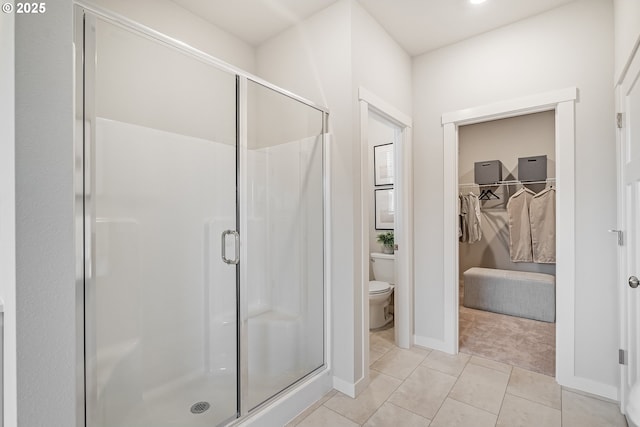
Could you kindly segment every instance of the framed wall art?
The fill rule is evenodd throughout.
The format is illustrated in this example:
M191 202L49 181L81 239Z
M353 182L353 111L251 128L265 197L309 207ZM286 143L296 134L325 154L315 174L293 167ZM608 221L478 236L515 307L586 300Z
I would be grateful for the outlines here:
M374 182L375 186L390 185L394 184L394 158L393 143L379 145L374 147Z
M393 187L386 189L375 189L375 230L394 230L394 212L395 210L394 193Z

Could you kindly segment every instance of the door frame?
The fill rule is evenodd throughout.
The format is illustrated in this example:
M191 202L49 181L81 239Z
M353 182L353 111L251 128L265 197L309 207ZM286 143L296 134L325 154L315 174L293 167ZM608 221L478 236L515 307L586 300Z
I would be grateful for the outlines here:
M459 258L457 212L458 174L458 132L459 126L484 122L551 110L555 111L555 128L556 184L562 195L557 201L556 230L556 250L560 261L556 268L556 307L556 379L558 383L578 389L589 390L609 397L612 390L598 390L598 386L576 376L574 372L575 341L574 334L575 304L575 149L575 103L578 97L578 90L575 86L559 90L533 95L451 112L442 115L444 142L444 224L445 236L443 244L445 258L444 273L445 288L444 293L444 338L439 349L452 354L458 354L459 336Z
M402 137L394 145L394 157L395 179L394 185L395 203L395 222L394 227L395 241L399 249L395 252L396 282L408 284L405 286L396 286L394 291L395 311L395 343L402 348L410 348L413 343L413 264L412 151L411 118L367 89L359 87L360 118L361 184L361 251L360 267L361 273L363 345L362 350L363 384L367 384L369 376L369 298L368 290L369 278L369 213L371 208L369 182L369 159L368 124L370 111L377 114L400 128Z
M620 381L619 396L621 413L626 414L627 399L630 390L626 387L627 383L626 378L628 374L628 361L633 357L638 360L639 355L632 355L628 340L629 331L627 326L628 308L629 301L627 279L628 275L627 266L627 235L629 227L626 221L625 172L626 155L623 144L627 138L628 127L624 117L628 114L624 95L635 85L640 83L633 80L640 72L640 39L629 56L629 60L615 88L615 99L617 112L622 114L621 121L616 130L617 170L617 230L610 230L622 233L622 243L617 245L618 267L617 282L619 310L619 348L624 351L624 363L620 363Z

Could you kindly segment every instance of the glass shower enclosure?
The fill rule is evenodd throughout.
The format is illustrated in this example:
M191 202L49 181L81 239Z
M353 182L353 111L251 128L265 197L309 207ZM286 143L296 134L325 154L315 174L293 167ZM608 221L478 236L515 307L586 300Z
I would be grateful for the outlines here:
M325 366L324 157L326 110L141 26L105 12L76 7L77 95L77 158L81 179L77 203L83 236L83 272L85 380L84 384L86 427L187 427L224 425L255 410L291 386Z

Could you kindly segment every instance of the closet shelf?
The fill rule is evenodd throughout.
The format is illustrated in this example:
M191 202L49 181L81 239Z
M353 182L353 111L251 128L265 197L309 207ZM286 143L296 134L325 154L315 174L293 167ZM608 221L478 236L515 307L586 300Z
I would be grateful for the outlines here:
M554 178L547 178L546 180L534 181L521 181L517 180L503 181L495 182L497 183L487 184L467 183L459 184L459 187L488 187L506 185L526 185L541 184L554 183L556 179Z

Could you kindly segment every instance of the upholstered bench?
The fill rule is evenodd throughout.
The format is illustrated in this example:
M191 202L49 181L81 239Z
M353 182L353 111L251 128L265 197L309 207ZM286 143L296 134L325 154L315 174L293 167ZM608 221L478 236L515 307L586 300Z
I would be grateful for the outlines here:
M463 273L464 285L464 306L466 307L549 322L555 322L555 276L547 274L473 267Z

